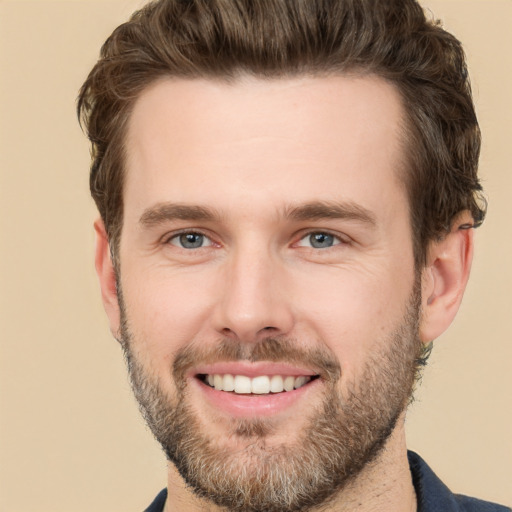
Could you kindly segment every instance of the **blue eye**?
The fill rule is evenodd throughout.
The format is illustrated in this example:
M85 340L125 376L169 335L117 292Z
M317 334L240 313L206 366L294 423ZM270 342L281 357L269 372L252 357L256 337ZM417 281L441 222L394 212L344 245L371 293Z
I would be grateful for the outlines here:
M173 245L186 249L195 249L204 247L212 245L211 240L204 235L200 233L190 232L185 233L181 233L173 237L168 241Z
M315 232L309 234L300 240L298 245L304 247L311 247L316 249L320 249L329 248L339 244L340 242L339 238L331 234L324 232Z

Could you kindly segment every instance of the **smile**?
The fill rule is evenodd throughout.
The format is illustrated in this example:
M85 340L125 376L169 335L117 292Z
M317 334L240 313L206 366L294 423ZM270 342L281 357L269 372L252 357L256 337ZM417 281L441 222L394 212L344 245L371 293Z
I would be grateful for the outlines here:
M232 392L236 394L251 394L262 395L276 393L288 392L302 387L319 376L294 376L288 375L284 376L278 375L262 375L251 377L244 375L220 374L204 374L198 376L204 383L218 391Z
M301 365L299 366L282 362L275 362L263 361L258 362L240 361L206 363L191 369L186 377L191 385L191 389L197 391L199 401L212 407L215 414L224 414L229 418L252 418L273 417L285 413L294 407L314 399L322 388L322 381L321 374L314 370Z

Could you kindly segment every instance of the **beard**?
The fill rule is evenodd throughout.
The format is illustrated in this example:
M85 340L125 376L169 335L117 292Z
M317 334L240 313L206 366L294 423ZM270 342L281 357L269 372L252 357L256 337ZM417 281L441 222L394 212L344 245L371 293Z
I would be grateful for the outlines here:
M303 349L296 340L282 337L267 338L250 345L223 338L211 349L199 348L193 343L179 351L173 363L172 375L177 391L172 394L163 388L156 376L146 369L134 349L138 343L129 330L129 322L120 292L119 299L122 317L121 337L133 389L147 423L167 456L196 495L233 512L294 512L311 510L336 498L357 475L377 458L395 428L397 420L408 405L420 368L425 362L423 345L418 336L420 289L415 286L402 320L395 330L382 338L376 345L378 349L370 355L358 380L340 385L342 378L341 366L335 355L325 348ZM212 363L217 361L276 361L302 364L318 372L324 386L323 399L309 410L303 429L294 441L270 446L269 439L277 429L274 419L233 419L223 439L215 439L201 423L199 411L193 410L184 374L199 363ZM282 434L287 429L281 424Z

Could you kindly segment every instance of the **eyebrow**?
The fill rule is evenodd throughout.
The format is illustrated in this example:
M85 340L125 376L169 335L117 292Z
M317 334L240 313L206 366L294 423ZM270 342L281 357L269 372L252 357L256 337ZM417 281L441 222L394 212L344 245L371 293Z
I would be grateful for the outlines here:
M332 219L339 219L354 220L372 226L376 226L376 217L371 211L358 204L351 202L318 201L308 203L291 207L286 210L285 217L298 221Z
M220 215L212 209L205 207L193 205L189 205L170 203L160 203L145 210L139 220L140 224L149 227L157 225L177 219L181 220L198 221L211 221L219 219Z
M296 221L301 221L331 219L339 219L354 220L372 226L376 225L375 215L369 210L358 204L350 202L316 201L286 208L284 214L285 218ZM150 227L174 220L201 221L217 221L222 217L217 211L208 207L173 203L158 203L144 211L139 220L143 226Z

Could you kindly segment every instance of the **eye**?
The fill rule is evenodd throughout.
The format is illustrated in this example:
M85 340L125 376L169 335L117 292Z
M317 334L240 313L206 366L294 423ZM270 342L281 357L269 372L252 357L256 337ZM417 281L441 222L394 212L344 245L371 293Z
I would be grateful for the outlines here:
M169 239L168 243L175 246L186 249L195 249L200 248L207 247L212 245L212 241L207 237L201 233L193 232L184 232L176 235Z
M308 234L299 241L298 246L303 247L311 247L316 249L320 249L329 248L336 245L340 244L341 242L340 238L336 237L336 236L326 232L314 232Z

